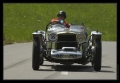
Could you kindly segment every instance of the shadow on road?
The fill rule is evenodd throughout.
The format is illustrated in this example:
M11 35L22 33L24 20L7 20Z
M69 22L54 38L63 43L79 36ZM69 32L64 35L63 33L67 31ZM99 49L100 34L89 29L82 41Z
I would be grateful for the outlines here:
M95 72L92 66L86 65L43 65L41 66L40 67L40 69L37 71L63 71L76 72ZM116 73L114 71L110 71L108 70L107 69L108 68L112 68L109 66L102 66L101 69L100 73L101 72L108 73ZM49 67L47 66L51 67L47 69L45 68L46 69L42 68L41 67L43 67L44 66ZM106 69L106 70L103 70L102 69L102 68L106 68Z
M102 66L102 68L111 68L113 67L107 66Z

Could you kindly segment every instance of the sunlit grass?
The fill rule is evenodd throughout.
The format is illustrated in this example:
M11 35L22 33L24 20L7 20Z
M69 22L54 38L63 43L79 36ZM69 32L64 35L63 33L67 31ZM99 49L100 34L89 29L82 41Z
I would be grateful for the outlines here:
M5 3L3 6L3 27L5 39L5 44L9 44L15 42L28 42L32 41L32 32L36 31L37 30L45 30L45 28L47 24L51 19L51 18L56 17L57 13L61 10L63 10L67 13L67 17L66 21L70 23L81 24L81 22L83 22L85 23L85 27L90 27L92 31L93 30L97 30L101 32L102 34L102 40L107 41L116 41L117 33L117 24L116 26L117 20L117 9L116 4L109 3L107 4L96 4L88 3L84 4L82 3L78 3L74 4L70 3L61 4L57 3L51 4L53 3L38 3L34 4L30 3L23 4L17 3L19 4L13 3L14 4Z

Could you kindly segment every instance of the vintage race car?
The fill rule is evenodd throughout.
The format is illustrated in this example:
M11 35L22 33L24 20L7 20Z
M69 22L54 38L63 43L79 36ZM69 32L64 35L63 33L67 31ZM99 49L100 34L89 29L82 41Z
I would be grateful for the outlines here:
M99 71L101 70L102 52L102 48L101 35L103 34L98 31L91 31L91 33L89 37L85 27L83 26L85 25L78 25L72 24L71 23L70 28L66 28L63 24L59 24L59 23L53 25L49 23L46 27L46 31L40 30L38 30L32 33L33 37L33 43L32 60L32 66L33 70L38 70L41 64L42 65L44 61L44 59L45 59L50 62L58 63L68 65L74 64L75 63L82 64L84 65L89 63L90 61L95 71Z

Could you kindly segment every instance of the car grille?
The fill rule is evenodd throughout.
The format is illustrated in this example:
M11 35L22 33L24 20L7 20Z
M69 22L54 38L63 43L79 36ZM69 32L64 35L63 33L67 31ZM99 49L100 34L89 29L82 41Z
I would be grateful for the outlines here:
M76 34L72 34L74 35L58 35L58 41L76 41Z
M59 34L58 36L58 40L56 41L58 41L56 44L56 49L61 49L63 47L77 47L77 42L69 42L72 41L76 41L76 34L68 35L63 35ZM60 41L67 41L65 42L59 42Z

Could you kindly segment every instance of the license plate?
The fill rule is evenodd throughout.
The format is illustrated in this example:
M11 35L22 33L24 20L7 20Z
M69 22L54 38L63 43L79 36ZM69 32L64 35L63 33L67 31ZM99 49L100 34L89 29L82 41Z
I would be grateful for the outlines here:
M63 57L61 58L69 58L70 55L66 54L61 56Z
M63 59L61 58L66 59L74 59L78 57L76 55L64 54L62 55L58 55L54 57L59 58L60 58Z
M75 55L63 55L62 59L63 58L72 58L73 59L78 57Z

